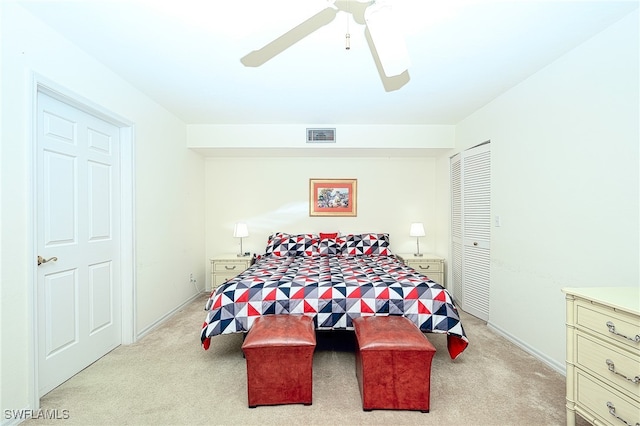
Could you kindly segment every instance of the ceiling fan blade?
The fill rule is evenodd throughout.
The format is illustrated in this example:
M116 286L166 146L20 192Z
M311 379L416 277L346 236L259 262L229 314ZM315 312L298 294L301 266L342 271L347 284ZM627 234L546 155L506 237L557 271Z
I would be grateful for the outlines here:
M268 44L258 50L253 51L241 58L241 61L245 66L256 67L260 66L315 31L333 21L337 14L338 10L332 7L327 7Z
M385 75L388 77L396 76L406 71L410 65L410 61L409 54L404 37L394 17L390 1L386 0L377 0L365 10L364 14L366 25L374 45Z
M374 44L368 29L365 29L365 38L371 54L385 91L390 92L398 90L407 84L410 80L410 76L408 70L394 76L387 76L384 72Z

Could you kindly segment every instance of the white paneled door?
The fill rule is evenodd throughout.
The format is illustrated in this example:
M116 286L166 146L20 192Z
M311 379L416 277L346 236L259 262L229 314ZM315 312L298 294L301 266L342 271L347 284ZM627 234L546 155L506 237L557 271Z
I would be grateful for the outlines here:
M38 262L37 274L38 384L40 397L119 345L122 341L119 250L120 240L120 200L119 129L113 125L40 92L37 99L36 184L37 222L36 226Z
M451 157L452 241L452 281L454 297L464 311L484 320L489 320L490 275L491 207L490 200L491 178L490 144L486 143Z

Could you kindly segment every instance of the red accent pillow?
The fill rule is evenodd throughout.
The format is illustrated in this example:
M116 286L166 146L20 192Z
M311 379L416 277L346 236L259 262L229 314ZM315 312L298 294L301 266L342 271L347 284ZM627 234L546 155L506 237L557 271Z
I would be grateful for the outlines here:
M319 236L321 240L324 239L336 239L338 235L337 231L336 233L319 233Z

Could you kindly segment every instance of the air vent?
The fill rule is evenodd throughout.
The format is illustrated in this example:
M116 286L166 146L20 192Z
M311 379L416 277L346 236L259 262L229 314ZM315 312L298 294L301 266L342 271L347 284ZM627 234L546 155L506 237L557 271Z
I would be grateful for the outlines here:
M307 143L336 143L336 132L335 128L307 128Z

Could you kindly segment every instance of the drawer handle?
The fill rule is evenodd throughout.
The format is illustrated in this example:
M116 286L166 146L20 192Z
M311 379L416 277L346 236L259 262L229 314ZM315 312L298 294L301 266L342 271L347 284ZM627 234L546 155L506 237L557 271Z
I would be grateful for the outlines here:
M237 265L231 266L229 266L225 265L225 269L228 270L233 270L235 269Z
M624 335L615 331L615 326L613 322L612 321L608 321L607 320L606 325L608 327L608 331L614 334L624 338L632 341L636 343L640 343L640 335L635 335L635 337L633 338Z
M630 378L619 372L615 371L615 366L614 362L610 359L606 359L606 363L608 367L608 370L622 377L628 381L635 384L639 384L640 382L640 375L633 377L635 378Z
M630 423L629 423L615 413L615 407L613 403L609 402L606 403L608 410L609 408L609 413L617 419L629 426L634 426L634 425ZM640 426L640 423L636 422L635 426Z
M428 265L425 267L422 265L418 265L420 269L429 269L430 267L430 265Z

